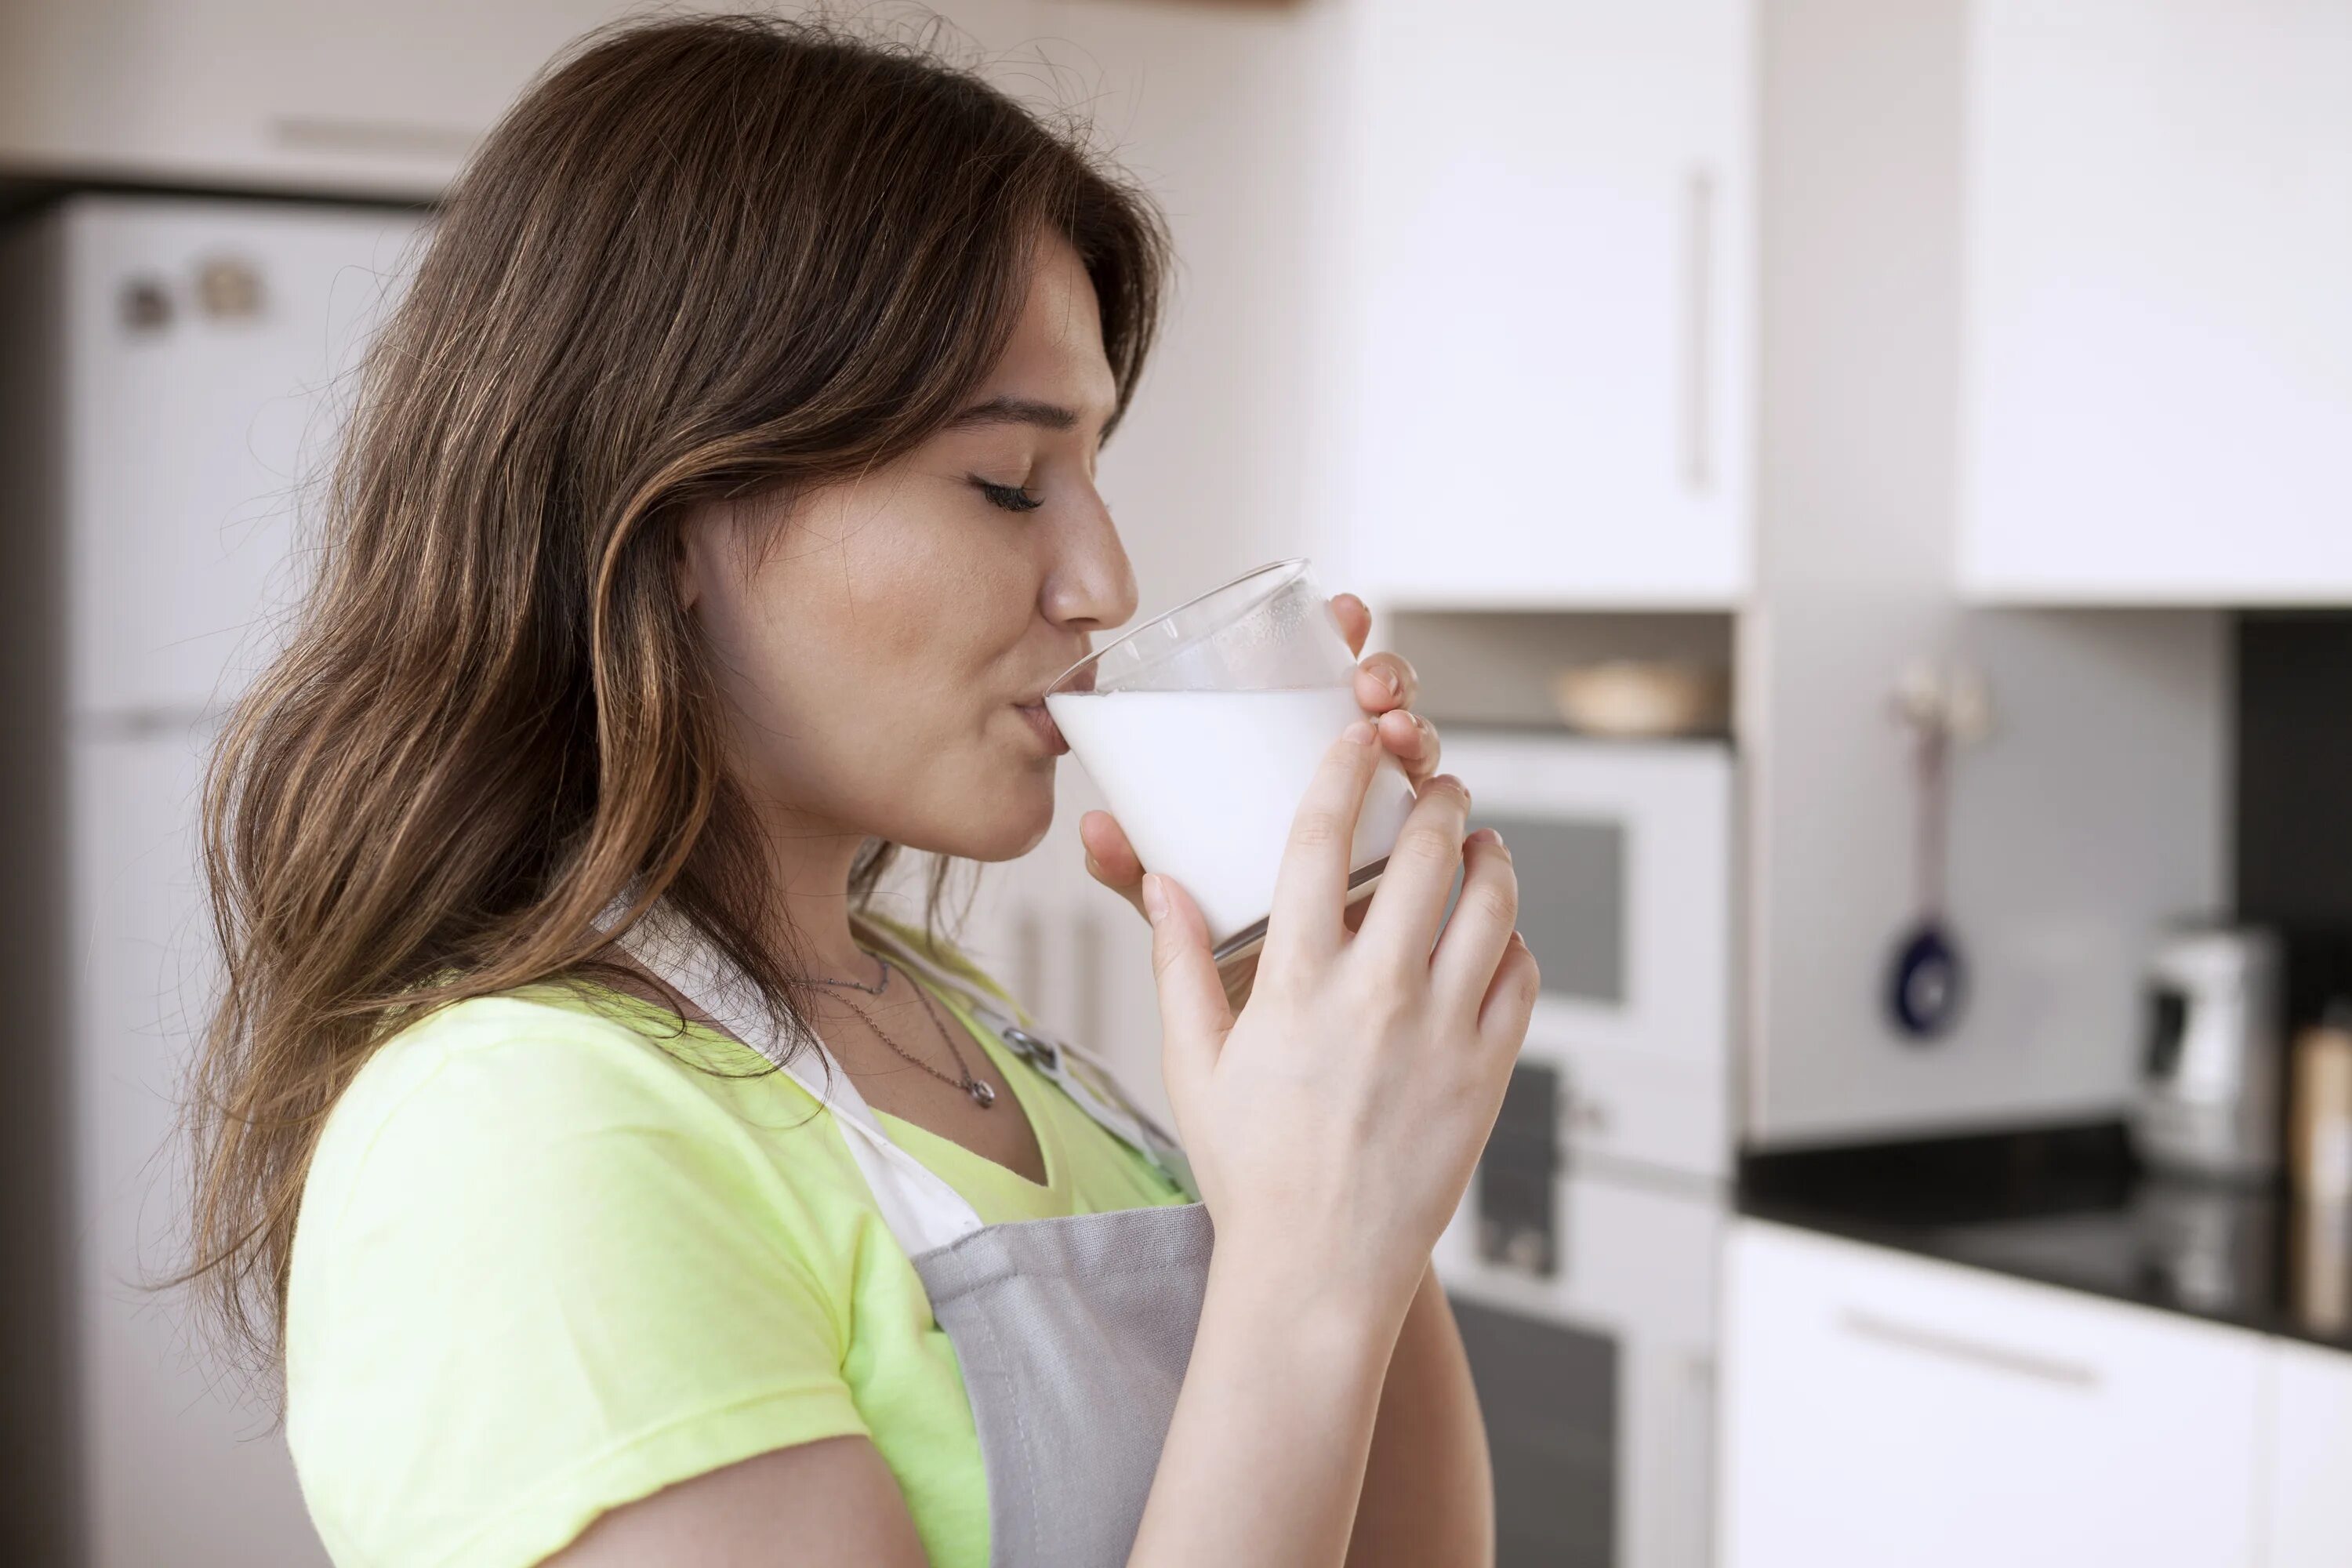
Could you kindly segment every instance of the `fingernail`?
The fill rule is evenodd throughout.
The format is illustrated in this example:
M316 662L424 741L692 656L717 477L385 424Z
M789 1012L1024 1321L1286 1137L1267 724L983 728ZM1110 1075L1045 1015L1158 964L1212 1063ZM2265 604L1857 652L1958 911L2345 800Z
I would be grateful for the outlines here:
M1164 919L1168 911L1168 900L1160 879L1155 874L1147 874L1141 883L1141 896L1147 916L1155 926Z
M1496 829L1490 826L1485 826L1469 833L1465 843L1491 844L1500 846L1501 837Z
M1355 744L1367 745L1371 743L1375 732L1372 724L1361 719L1352 722L1343 731L1342 738Z
M1376 673L1380 680L1391 696L1402 696L1402 680L1398 672L1392 667L1377 667Z

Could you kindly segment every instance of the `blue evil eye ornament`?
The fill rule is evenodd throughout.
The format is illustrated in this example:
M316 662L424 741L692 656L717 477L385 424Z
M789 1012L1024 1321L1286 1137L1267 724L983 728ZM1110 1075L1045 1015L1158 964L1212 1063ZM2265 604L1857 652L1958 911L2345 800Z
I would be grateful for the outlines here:
M1928 921L1914 928L1899 944L1888 974L1886 999L1890 1018L1899 1031L1913 1041L1924 1042L1944 1037L1957 1024L1965 1005L1968 973L1960 953L1938 921Z

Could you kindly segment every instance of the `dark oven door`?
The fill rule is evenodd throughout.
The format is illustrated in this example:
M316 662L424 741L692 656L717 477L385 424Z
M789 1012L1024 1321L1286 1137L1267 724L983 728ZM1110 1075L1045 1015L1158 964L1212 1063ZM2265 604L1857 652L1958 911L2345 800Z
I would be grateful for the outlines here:
M1486 1423L1495 1475L1498 1568L1618 1568L1619 1350L1609 1337L1455 1297L1452 1303L1468 1354Z
M1463 1336L1486 1425L1494 1469L1499 1568L1703 1568L1711 1557L1714 1306L1723 1214L1720 1191L1693 1178L1631 1177L1568 1153L1559 1134L1564 1083L1557 1064L1529 1054L1517 1069L1473 1185L1434 1257Z

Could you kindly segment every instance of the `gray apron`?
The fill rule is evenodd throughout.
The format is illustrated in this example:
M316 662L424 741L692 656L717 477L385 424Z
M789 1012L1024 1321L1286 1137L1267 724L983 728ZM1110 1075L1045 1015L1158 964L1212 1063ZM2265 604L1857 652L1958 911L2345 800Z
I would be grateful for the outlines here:
M1124 1563L1134 1541L1191 1352L1203 1296L1213 1237L1202 1203L988 1226L953 1188L890 1140L846 1073L818 1048L784 1062L764 1009L740 971L656 910L621 939L631 954L737 1037L759 1049L830 1109L888 1227L913 1264L961 1366L979 1438L991 1509L991 1568L1107 1568ZM1008 1045L1108 1131L1144 1155L1184 1191L1197 1191L1173 1139L1134 1107L1099 1060L1065 1041L1022 1025L991 994L892 942L891 958L961 997Z

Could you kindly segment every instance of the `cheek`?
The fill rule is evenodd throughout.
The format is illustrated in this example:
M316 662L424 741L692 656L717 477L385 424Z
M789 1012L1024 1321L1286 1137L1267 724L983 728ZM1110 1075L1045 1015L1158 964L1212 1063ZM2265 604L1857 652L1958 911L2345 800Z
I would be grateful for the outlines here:
M967 702L977 695L975 677L995 678L996 666L1026 633L1035 597L1024 549L987 519L973 519L924 491L927 508L903 489L895 504L848 529L824 562L828 568L804 579L824 585L824 604L809 606L813 624L837 652L838 667L846 679L869 688L881 682Z
M736 700L762 725L797 736L797 745L859 753L867 766L887 765L887 752L950 744L968 731L999 680L997 667L1025 632L1034 591L1024 586L1022 552L962 518L921 515L902 487L886 500L851 496L815 499L762 553L736 563L730 579L707 596L703 617L713 655Z

